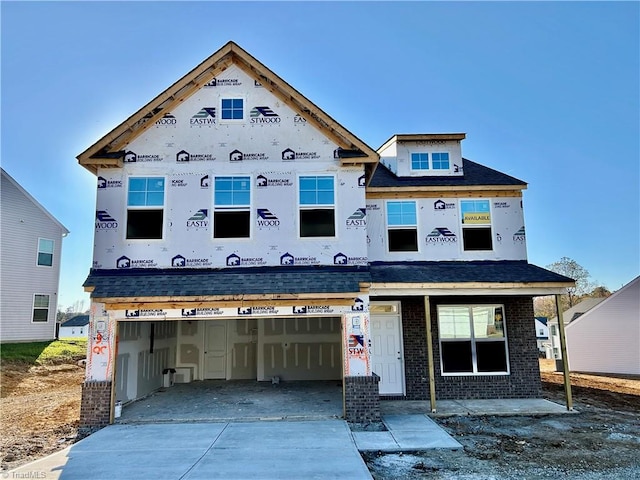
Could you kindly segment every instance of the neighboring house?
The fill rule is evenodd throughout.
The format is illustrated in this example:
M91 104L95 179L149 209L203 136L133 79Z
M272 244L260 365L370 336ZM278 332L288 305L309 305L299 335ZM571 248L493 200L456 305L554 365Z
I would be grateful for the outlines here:
M70 232L57 220L2 168L1 173L0 224L1 285L0 302L0 342L6 343L13 342L40 341L53 340L55 336L62 239Z
M61 338L88 338L89 315L77 315L62 323L61 323L58 336Z
M605 299L604 297L590 297L582 300L577 304L563 312L563 320L565 327ZM558 316L551 318L547 323L549 328L549 333L553 355L551 358L558 360L562 359L560 342L560 338L558 326Z
M570 371L579 372L640 375L640 276L635 279L596 305L566 326L567 350Z
M539 352L544 355L545 358L553 358L552 353L552 349L551 344L549 338L549 329L547 325L548 317L535 317L534 319L535 323L536 337L538 349Z
M531 324L534 296L564 293L573 280L527 263L522 195L527 183L461 157L462 133L394 135L375 152L239 46L230 42L77 157L80 164L98 177L93 267L84 285L91 295L90 348L82 403L81 424L107 424L113 399L124 402L139 398L162 386L163 369L175 368L180 379L341 380L344 388L345 418L351 421L379 420L379 398L430 400L429 375L434 372L436 399L540 397L541 393L536 336Z

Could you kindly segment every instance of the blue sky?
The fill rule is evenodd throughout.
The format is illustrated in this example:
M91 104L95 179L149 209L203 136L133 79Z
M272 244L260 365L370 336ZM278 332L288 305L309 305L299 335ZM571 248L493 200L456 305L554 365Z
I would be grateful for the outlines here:
M77 164L77 155L227 42L232 39L375 150L395 133L466 132L462 155L530 183L524 197L529 261L543 267L567 255L589 270L594 281L615 291L640 273L640 32L640 2L11 2L1 2L2 105L1 166L71 231L64 241L59 302L63 308L88 297L81 287L91 266L96 178Z

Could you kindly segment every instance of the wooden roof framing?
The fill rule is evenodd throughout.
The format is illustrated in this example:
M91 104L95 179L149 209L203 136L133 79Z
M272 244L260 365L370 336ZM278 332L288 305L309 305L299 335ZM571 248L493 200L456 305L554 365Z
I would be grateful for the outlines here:
M322 132L342 149L353 154L340 159L342 165L365 164L369 179L379 159L377 152L356 137L264 65L236 44L230 41L196 67L79 155L77 157L79 164L96 174L99 167L110 168L121 168L124 163L124 148L164 115L171 112L182 102L231 65L235 64L290 107Z

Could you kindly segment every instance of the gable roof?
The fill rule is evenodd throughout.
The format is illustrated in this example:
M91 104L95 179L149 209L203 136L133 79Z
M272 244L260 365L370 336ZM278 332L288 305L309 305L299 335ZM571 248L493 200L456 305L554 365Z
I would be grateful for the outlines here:
M343 164L369 164L367 169L370 176L380 156L374 150L343 127L327 114L260 62L236 44L230 41L188 73L83 152L77 156L79 163L96 175L98 167L114 168L123 167L124 147L150 127L165 114L170 112L183 101L209 82L232 64L236 65L282 101L287 104L338 145L338 156Z
M427 187L484 187L490 186L509 187L515 187L519 189L526 189L527 183L521 180L467 159L463 158L463 176L431 176L409 177L398 177L382 163L378 166L369 185L369 190L374 191L378 188L404 188Z
M597 312L608 304L615 305L616 299L620 296L624 295L625 292L629 290L634 294L633 289L637 290L634 295L636 299L635 304L637 308L635 310L631 309L632 314L637 316L634 318L640 318L640 298L637 293L640 292L640 276L638 276L608 297L592 299L600 301L593 304L588 310L581 312L579 316L574 315L571 321L580 319L581 323L586 317L590 317L597 314ZM564 323L567 323L566 318Z
M583 299L580 303L570 308L563 312L563 321L565 325L569 324L573 320L579 317L604 300L605 300L605 297L591 297ZM558 317L554 316L549 322L551 324L558 324Z
M61 326L68 327L85 326L89 324L89 315L80 315L73 317L62 323Z
M49 218L62 230L64 235L70 233L68 229L63 225L44 207L31 195L14 179L3 169L0 167L1 176L12 184L29 200L38 208Z

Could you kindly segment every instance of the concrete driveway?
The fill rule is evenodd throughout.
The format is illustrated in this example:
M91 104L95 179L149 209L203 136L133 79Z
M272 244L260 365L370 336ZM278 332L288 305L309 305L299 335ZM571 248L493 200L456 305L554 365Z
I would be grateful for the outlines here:
M337 420L303 421L205 423L179 423L108 426L58 453L5 473L10 478L39 478L68 480L113 479L135 478L146 479L314 479L345 479L352 480L372 478L355 445L346 422Z

